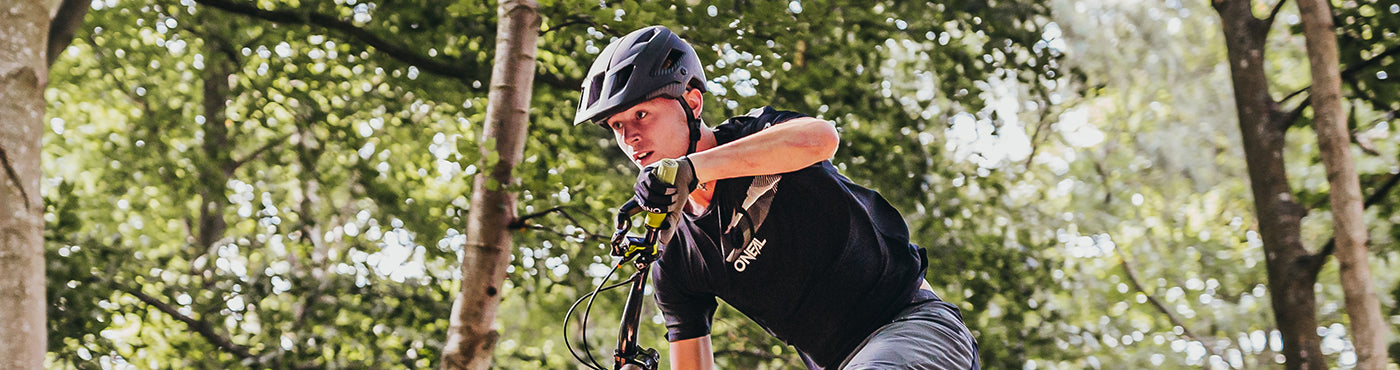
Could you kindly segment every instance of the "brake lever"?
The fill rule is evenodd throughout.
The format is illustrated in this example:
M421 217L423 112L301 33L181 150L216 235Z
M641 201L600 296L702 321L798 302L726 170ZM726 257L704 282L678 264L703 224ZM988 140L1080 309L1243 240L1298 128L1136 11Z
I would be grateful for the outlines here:
M611 239L611 252L613 256L622 257L626 257L627 247L629 244L627 233L632 228L632 217L643 211L636 199L632 199L622 205L617 213L615 223L615 230Z
M643 252L642 257L653 257L657 251L655 246L663 228L669 226L665 224L667 214L647 213L645 222L646 230L645 236L641 238L626 235L632 226L632 217L644 211L635 198L627 201L619 208L615 223L615 230L611 239L611 251L612 255L629 259L637 252ZM662 180L668 183L674 182L678 162L670 158L659 161L656 175Z

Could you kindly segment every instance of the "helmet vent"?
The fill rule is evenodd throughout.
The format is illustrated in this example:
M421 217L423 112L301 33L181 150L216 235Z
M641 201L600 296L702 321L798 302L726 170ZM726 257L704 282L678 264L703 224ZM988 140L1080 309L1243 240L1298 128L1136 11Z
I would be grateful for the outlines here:
M634 65L628 65L614 74L612 80L612 89L607 96L611 97L622 91L627 85L634 68Z
M649 29L644 33L638 36L636 40L633 43L633 45L641 44L650 41L656 34L658 32L654 29Z
M599 100L604 80L604 74L598 74L591 81L589 90L587 88L588 98L584 104L585 108L591 106Z
M676 49L672 49L662 63L660 68L658 71L658 75L665 74L670 74L675 68L680 61L684 54L684 52Z

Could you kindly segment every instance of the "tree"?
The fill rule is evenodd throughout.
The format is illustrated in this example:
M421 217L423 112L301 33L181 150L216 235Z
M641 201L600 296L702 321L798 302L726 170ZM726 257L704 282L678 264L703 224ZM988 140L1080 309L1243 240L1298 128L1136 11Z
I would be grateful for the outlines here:
M1284 166L1285 132L1304 117L1305 102L1286 110L1279 106L1304 90L1276 101L1270 92L1270 79L1265 70L1265 49L1268 32L1286 1L1279 1L1264 18L1256 17L1254 1L1221 0L1212 2L1223 22L1239 122L1268 266L1269 284L1276 320L1282 333L1289 368L1321 368L1325 366L1315 331L1317 327L1315 285L1320 271L1334 250L1331 242L1316 252L1308 251L1301 238L1300 224L1310 208L1292 191ZM1341 155L1350 150L1351 133L1341 116L1340 91L1327 85L1336 83L1332 75L1354 80L1360 71L1376 68L1395 48L1382 42L1358 48L1366 51L1348 55L1341 61L1349 66L1344 69L1326 65L1328 58L1322 39L1332 37L1331 16L1326 6L1308 4L1302 7L1314 79L1312 99L1327 105L1314 108L1314 118L1327 165L1328 179L1334 181L1331 195L1337 230L1352 248L1342 262L1343 284L1352 318L1352 332L1358 336L1358 353L1366 361L1377 361L1378 342L1384 343L1372 330L1383 328L1372 317L1374 303L1365 303L1363 295L1372 281L1360 277L1368 267L1368 255L1364 252L1365 227L1360 218L1360 208L1375 202L1358 202L1359 190L1352 195L1350 190L1359 187L1346 184L1346 170ZM1352 91L1353 96L1383 109L1393 109L1390 102L1357 88ZM1369 28L1352 15L1344 26ZM1390 191L1393 184L1376 186L1374 195L1382 195ZM1369 3L1352 5L1352 9L1376 6ZM1360 366L1377 366L1375 362L1366 362ZM1376 78L1385 79L1385 73L1377 73Z
M0 272L0 310L6 317L0 328L6 334L0 338L0 368L42 368L47 340L44 284L43 215L44 204L40 194L41 165L40 148L45 112L44 90L48 80L48 65L45 58L50 18L49 2L39 1L8 2L0 16L0 68L0 122L0 194Z
M51 346L56 367L129 362L151 367L432 367L443 361L452 300L477 279L462 276L468 236L459 228L472 211L489 208L468 196L479 188L468 179L509 161L485 139L489 88L500 20L496 9L473 2L260 2L201 0L194 2L130 1L92 3L87 23L56 62L44 162L49 275ZM944 153L946 122L955 116L1021 129L982 101L992 80L1022 80L1025 97L1038 103L1025 115L1046 116L1054 110L1040 86L1066 77L1053 50L1039 47L1049 11L1040 1L997 9L975 1L931 4L892 1L718 2L694 7L681 2L543 1L529 124L514 181L496 183L519 197L505 270L495 321L501 339L490 357L499 368L565 368L573 363L558 341L562 311L601 278L610 262L597 233L611 226L602 219L629 194L633 174L598 131L570 124L584 67L609 39L646 24L669 24L699 48L716 89L705 118L711 123L765 103L837 120L845 142L836 161L852 178L881 190L902 209L935 260L929 277L964 308L991 366L1014 367L1033 357L1082 361L1083 353L1061 354L1053 339L1066 336L1054 320L1060 309L1021 303L1064 295L1050 279L1058 259L1042 252L1056 240L1053 231L1022 225L1025 195L1003 204L1013 173L987 170ZM745 368L793 366L799 361L791 350L730 308L721 308L714 327L722 366ZM602 298L595 307L590 341L609 342L621 303ZM659 323L646 322L644 344L665 350Z
M462 267L461 290L453 305L448 336L442 355L443 367L451 369L488 369L499 333L495 329L496 313L512 249L510 224L515 220L516 198L512 188L519 184L513 170L521 160L528 129L531 96L535 70L535 49L540 27L538 4L532 0L502 0L498 6L498 23L495 58L481 147L483 175L476 175L465 235L467 239Z
M1298 0L1312 75L1310 99L1314 114L1314 124L1331 189L1330 196L1335 228L1335 253L1341 267L1341 285L1345 292L1347 311L1351 321L1358 368L1379 370L1386 366L1386 327L1372 282L1365 220L1363 216L1364 203L1356 170L1351 157L1351 135L1343 108L1336 30L1332 18L1332 6L1326 0Z
M1311 267L1296 262L1307 260L1311 255L1303 246L1299 236L1299 223L1305 211L1297 202L1289 188L1282 161L1284 132L1289 125L1287 119L1269 94L1269 83L1264 70L1265 41L1273 18L1256 19L1250 0L1226 0L1213 3L1222 18L1238 114L1260 230L1264 243L1269 281L1270 296L1278 325L1284 339L1284 350L1290 368L1325 368L1318 339L1314 332L1316 326L1316 299L1312 288L1317 278Z

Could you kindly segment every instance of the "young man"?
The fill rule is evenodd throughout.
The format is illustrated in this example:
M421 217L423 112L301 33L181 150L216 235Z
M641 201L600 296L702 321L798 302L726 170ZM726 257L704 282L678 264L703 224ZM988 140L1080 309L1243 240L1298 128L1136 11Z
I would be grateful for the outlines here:
M899 213L878 194L848 181L829 161L840 141L832 123L799 114L764 107L710 129L699 120L705 88L702 66L692 47L665 27L653 26L633 32L605 47L586 77L576 124L591 120L612 130L619 148L642 170L635 187L635 200L647 210L680 214L653 270L656 298L667 322L672 369L710 369L714 362L708 330L719 297L798 350L810 369L916 368L921 369L964 369L980 367L975 343L956 308L934 294L922 277L926 264L923 250L909 243L908 230ZM680 162L674 186L653 176L656 161L673 157Z

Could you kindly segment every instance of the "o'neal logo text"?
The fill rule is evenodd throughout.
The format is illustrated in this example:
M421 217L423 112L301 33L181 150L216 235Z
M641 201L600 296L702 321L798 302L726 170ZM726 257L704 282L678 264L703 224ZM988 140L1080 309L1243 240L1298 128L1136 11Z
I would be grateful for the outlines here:
M754 239L738 258L734 263L734 268L739 272L744 272L750 263L755 261L760 253L766 242L766 240Z

